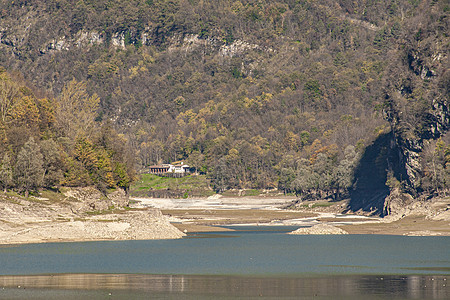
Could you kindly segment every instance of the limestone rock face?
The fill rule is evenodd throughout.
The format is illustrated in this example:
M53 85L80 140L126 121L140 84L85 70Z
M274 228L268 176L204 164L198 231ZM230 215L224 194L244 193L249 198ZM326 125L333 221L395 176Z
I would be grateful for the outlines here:
M449 92L450 76L447 50L442 45L447 43L431 36L424 39L421 43L405 42L404 58L399 61L395 61L388 71L392 73L388 80L386 91L386 102L385 112L392 129L396 143L400 149L403 160L403 165L407 177L400 180L407 180L411 188L415 189L419 187L422 174L421 154L429 141L437 139L445 135L450 128L450 108ZM419 91L426 91L419 96L417 96Z
M384 206L384 210L387 215L394 214L398 214L404 210L407 206L411 204L414 200L412 196L406 193L402 193L399 189L394 189L385 200Z
M289 233L289 234L298 235L325 235L334 234L332 235L339 234L348 234L348 232L340 228L331 225L325 224L320 224L305 228L300 228L294 231Z

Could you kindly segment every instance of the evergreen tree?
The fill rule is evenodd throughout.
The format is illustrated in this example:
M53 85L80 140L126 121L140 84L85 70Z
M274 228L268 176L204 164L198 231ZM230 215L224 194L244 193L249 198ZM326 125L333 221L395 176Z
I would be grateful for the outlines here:
M25 192L25 196L28 197L29 191L34 190L42 186L44 173L43 164L43 155L41 154L39 145L35 142L33 138L30 138L25 144L22 148L17 157L17 161L15 167L15 178L17 186L19 189Z
M0 169L0 184L2 188L3 186L4 192L6 192L7 188L11 186L13 182L13 174L12 170L11 161L7 153L5 153L5 154L2 161Z

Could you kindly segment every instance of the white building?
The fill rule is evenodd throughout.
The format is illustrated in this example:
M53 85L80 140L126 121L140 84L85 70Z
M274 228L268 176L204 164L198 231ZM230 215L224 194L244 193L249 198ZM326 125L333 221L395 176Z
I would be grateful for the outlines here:
M152 174L160 175L177 174L184 174L182 175L189 173L190 166L185 164L181 161L182 162L174 162L174 164L166 164L150 166L149 169L149 173Z

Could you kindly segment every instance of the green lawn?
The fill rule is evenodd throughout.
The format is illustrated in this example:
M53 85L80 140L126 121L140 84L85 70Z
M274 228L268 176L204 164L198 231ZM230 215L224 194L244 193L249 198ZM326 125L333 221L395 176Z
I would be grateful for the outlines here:
M206 176L207 175L191 175L180 178L162 177L150 174L141 174L141 178L133 183L130 189L132 194L138 194L146 191L155 190L163 190L167 189L174 190L183 190L188 192L195 192L195 194L201 194L205 196L213 195L213 193L210 188L210 183Z

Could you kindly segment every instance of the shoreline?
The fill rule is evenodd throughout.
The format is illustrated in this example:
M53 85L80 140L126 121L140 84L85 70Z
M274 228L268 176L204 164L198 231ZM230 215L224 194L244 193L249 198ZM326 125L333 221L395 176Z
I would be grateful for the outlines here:
M135 205L145 207L154 207L160 209L164 215L168 216L171 223L182 231L187 232L209 232L230 230L219 226L239 225L268 226L312 226L320 224L328 224L344 230L349 234L374 234L408 236L450 236L450 210L446 207L450 206L450 198L441 199L411 208L406 208L402 211L385 217L367 216L355 213L341 213L345 210L346 202L342 201L330 204L322 200L305 202L300 209L293 210L283 208L293 200L289 198L272 198L244 197L238 198L216 197L212 199L190 199L186 201L178 199L154 199L148 198Z
M169 222L167 218L158 211L149 209L141 211L130 211L98 216L86 217L82 219L73 219L65 221L54 221L39 222L31 224L14 224L8 227L3 224L0 228L0 247L27 244L55 243L70 242L82 242L132 240L176 239L186 235Z
M122 191L117 191L108 195L106 199L96 191L88 188L74 189L69 190L57 200L32 197L26 198L4 194L0 201L0 246L39 243L74 242L129 240L176 239L186 235L172 225L167 218L157 209L148 208L140 209L132 209L128 207L128 199Z
M345 202L328 203L323 201L305 202L298 210L282 209L292 202L292 197L265 198L253 197L229 198L217 197L200 199L142 199L136 199L130 208L101 212L77 212L67 205L49 205L22 199L16 202L0 201L0 247L38 243L82 242L130 240L173 239L184 237L187 232L211 232L232 231L233 229L222 227L231 225L240 226L290 226L309 227L320 224L327 224L341 229L350 234L372 234L422 236L450 236L450 210L433 211L425 210L420 206L401 215L391 215L384 218L354 214L342 214ZM450 202L448 198L431 205L442 207L449 206Z

